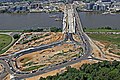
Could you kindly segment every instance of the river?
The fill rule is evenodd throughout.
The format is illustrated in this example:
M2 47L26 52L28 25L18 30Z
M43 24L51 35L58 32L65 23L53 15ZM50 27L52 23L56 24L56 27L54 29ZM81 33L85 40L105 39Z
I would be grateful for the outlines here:
M92 28L105 27L109 26L110 27L114 29L120 29L120 14L108 14L104 15L100 13L95 12L97 13L91 12L80 12L79 15L80 13L81 20L84 27L88 28Z
M53 26L57 27L61 27L62 25L62 21L55 21L55 18L51 18L48 16L53 15L58 15L56 16L62 18L62 13L50 13L52 14L48 13L35 13L21 14L8 14L4 13L6 14L0 14L0 30L20 30L31 29L35 29L43 27L53 27Z
M48 27L62 27L62 21L55 21L55 18L50 18L49 16L53 15L57 15L57 17L61 18L63 17L63 13L36 13L20 14L11 14L3 13L5 14L0 14L0 30L18 30L33 29ZM109 26L115 29L120 29L120 14L110 14L104 15L97 13L96 13L80 12L79 15L80 13L81 20L84 27L89 28L94 28L106 26Z

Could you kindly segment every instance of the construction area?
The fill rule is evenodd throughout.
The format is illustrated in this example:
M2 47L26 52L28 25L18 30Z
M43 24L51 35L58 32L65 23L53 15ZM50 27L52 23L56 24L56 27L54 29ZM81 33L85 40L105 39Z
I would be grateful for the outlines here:
M52 48L47 49L40 51L35 52L28 54L22 56L17 59L17 64L19 65L20 69L25 71L29 71L34 70L29 68L32 68L33 66L35 67L36 65L36 69L40 68L54 64L58 65L56 64L60 63L74 59L77 57L79 57L80 53L81 55L83 51L82 49L83 48L78 45L64 43L64 44L57 46L56 46Z
M63 43L56 46L51 47L53 48L49 48L42 50L38 51L27 54L24 55L17 58L16 61L17 65L18 65L20 70L25 71L30 71L45 67L50 65L54 64L58 65L56 64L64 62L67 61L69 61L75 59L75 58L81 56L79 55L83 53L83 48L80 44L76 43L71 43L71 41L69 40L65 42L63 42ZM23 50L29 48L43 45L48 44L62 40L64 40L64 36L66 36L61 32L28 32L30 33L26 32L28 33L23 33L18 41L4 54L8 54L20 51L21 50ZM82 42L78 36L77 34L73 34L73 37L75 41L80 43Z
M60 32L31 32L27 33L24 33L22 34L20 39L4 54L9 54L14 52L18 52L18 51L32 47L39 46L45 44L49 44L53 42L60 41L58 40L63 40L63 34Z
M120 52L119 54L120 50L119 46L120 44L119 42L120 36L119 34L91 34L93 33L89 34L88 34L90 38L91 36L92 41L91 45L93 48L92 55L97 58L104 60L120 60Z

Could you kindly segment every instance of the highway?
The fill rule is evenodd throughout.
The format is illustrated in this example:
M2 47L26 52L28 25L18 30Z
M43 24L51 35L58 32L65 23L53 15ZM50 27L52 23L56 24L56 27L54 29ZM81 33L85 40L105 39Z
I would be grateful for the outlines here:
M0 72L0 79L1 79L5 78L8 74L6 70L3 65L2 63L2 70Z
M64 39L60 41L51 43L52 44L42 45L41 45L37 47L30 48L23 50L21 50L21 51L9 54L10 55L2 56L0 58L0 63L4 65L5 68L8 72L9 73L14 76L16 80L18 79L18 80L31 77L46 73L47 72L48 72L58 69L69 66L69 65L77 63L82 61L83 60L87 59L89 55L90 57L92 50L92 49L90 45L88 35L87 37L83 30L81 22L77 11L76 12L76 8L72 7L72 9L74 12L74 16L72 16L72 18L74 17L75 19L74 21L76 22L68 22L71 27L69 25L69 27L65 24L67 27L67 28L68 29L62 32L65 32ZM49 48L53 48L51 47L57 46L63 43L69 39L73 42L77 42L73 39L72 34L75 33L75 27L77 28L76 31L81 39L84 45L84 50L83 54L78 57L79 58L72 59L69 61L65 61L61 63L51 65L47 67L44 67L44 68L29 72L20 71L18 66L16 64L16 66L13 64L17 62L12 60L14 57L15 59L19 58L19 57L24 55L27 54L38 51L43 50ZM68 14L67 12L66 11L65 15ZM76 25L73 25L73 23L76 23ZM70 17L71 15L71 13L69 13ZM71 6L73 6L72 3ZM69 30L71 31L66 31ZM73 15L73 12L72 13ZM65 27L64 28L65 30Z

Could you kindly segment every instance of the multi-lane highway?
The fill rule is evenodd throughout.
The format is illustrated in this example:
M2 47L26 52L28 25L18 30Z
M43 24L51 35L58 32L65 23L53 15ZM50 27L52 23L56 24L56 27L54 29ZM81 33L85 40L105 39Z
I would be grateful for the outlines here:
M64 20L64 22L65 20L67 24L64 25L68 26L66 28L67 29L66 31L65 29L65 26L63 30L64 30L63 32L65 32L64 39L60 41L51 43L51 44L44 45L40 45L40 46L27 49L19 51L19 52L12 53L8 55L4 56L1 56L0 59L0 63L4 65L5 69L12 75L16 78L18 79L22 79L32 77L37 75L44 74L44 73L52 71L58 69L69 66L69 65L82 61L80 60L84 60L88 58L88 56L92 55L90 54L92 50L91 46L90 45L88 36L86 36L86 35L83 31L82 25L80 19L76 10L72 4L70 4L70 9L68 9L68 11L64 13L66 18L68 17L67 15L69 15L69 18L69 20L72 20L72 22L70 21L66 20L68 19ZM72 36L73 32L75 35L75 31L78 34L81 39L83 43L82 44L84 45L83 49L84 47L84 51L82 55L81 55L77 58L72 59L68 61L64 61L61 63L51 65L47 67L45 67L41 69L29 72L26 72L20 71L18 66L16 65L18 64L14 65L16 62L17 61L13 60L13 58L15 59L19 58L19 57L24 55L27 54L37 51L45 49L55 47L53 46L58 46L58 45L63 43L67 40L69 39L74 42L75 42L74 38ZM68 14L69 11L73 11L72 12ZM74 15L74 16L71 15L75 14ZM75 23L74 25L72 24ZM67 30L68 30L69 30L68 32ZM67 11L67 8L66 9ZM70 25L67 25L68 24Z

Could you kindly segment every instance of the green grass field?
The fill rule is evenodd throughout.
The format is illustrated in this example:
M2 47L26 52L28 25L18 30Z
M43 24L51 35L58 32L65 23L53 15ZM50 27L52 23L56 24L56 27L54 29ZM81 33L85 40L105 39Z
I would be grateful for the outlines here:
M108 29L85 29L85 32L120 32L120 30Z
M114 44L118 44L116 45L120 44L120 34L88 34L90 38L91 36L91 38L96 40L99 41L106 41L110 42Z
M3 53L6 49L3 48L7 47L12 41L12 37L8 35L4 34L0 34L0 54Z

